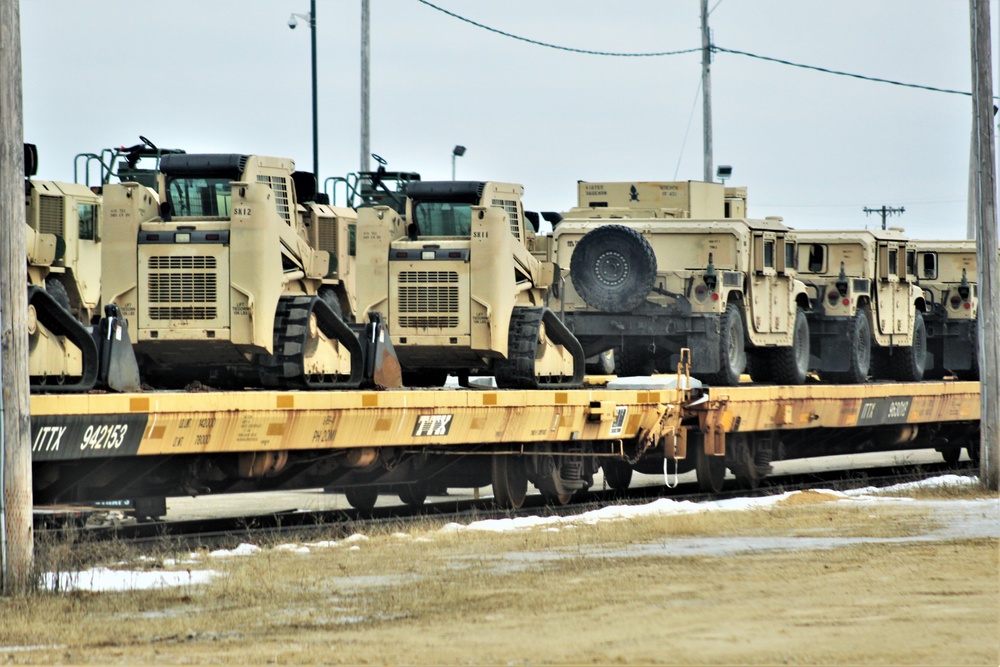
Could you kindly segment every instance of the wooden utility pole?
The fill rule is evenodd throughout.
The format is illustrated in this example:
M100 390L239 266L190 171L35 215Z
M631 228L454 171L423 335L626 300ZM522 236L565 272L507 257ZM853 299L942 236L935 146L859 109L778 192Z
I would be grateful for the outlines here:
M1000 287L998 272L998 245L996 207L995 152L993 122L993 99L989 0L970 0L974 147L976 169L974 210L976 219L977 256L979 276L979 350L981 406L980 416L981 448L980 462L982 480L989 489L1000 490L1000 430L997 425L1000 414L1000 387L998 383L997 355L1000 348L1000 330L998 326L998 315L994 301Z
M0 375L2 379L2 428L0 432L0 539L2 543L2 590L4 595L25 594L30 588L33 555L31 453L28 355L26 334L27 300L25 235L24 161L19 10L18 0L0 0Z
M370 171L370 86L370 11L369 0L361 0L361 116L360 149L360 171Z
M703 107L703 181L712 183L714 179L713 168L713 156L711 90L710 68L712 55L711 50L711 38L708 23L708 0L701 0L702 55L702 85Z
M879 208L874 208L864 207L862 211L868 215L873 213L877 213L881 215L882 225L882 230L887 230L887 216L905 213L905 207L892 208L884 205Z

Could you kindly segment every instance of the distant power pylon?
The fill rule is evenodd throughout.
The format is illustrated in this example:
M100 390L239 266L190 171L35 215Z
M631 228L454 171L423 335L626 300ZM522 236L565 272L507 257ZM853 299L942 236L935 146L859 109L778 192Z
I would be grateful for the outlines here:
M864 207L863 210L866 214L879 213L882 219L882 229L887 230L887 216L895 214L901 214L906 211L904 207L895 208L883 206L880 208L872 208Z

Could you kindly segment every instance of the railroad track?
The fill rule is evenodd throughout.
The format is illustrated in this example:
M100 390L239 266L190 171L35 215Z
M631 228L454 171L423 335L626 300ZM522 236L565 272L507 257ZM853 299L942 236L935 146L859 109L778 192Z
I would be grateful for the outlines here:
M416 508L403 505L378 507L369 512L347 509L312 511L292 510L238 517L174 521L151 521L103 526L73 526L72 539L75 544L120 540L141 548L165 544L181 548L229 548L248 541L273 540L283 536L312 539L311 533L334 539L383 525L428 517L445 521L465 522L533 515L566 516L614 504L649 501L664 497L679 501L701 502L741 497L758 497L791 491L821 488L846 490L870 486L883 487L947 474L976 475L979 467L969 461L957 463L911 464L769 476L756 489L734 488L715 494L700 492L696 482L684 482L672 488L661 485L638 486L621 491L609 489L592 489L566 505L548 505L540 494L530 495L519 510L501 510L493 506L492 497L428 503ZM56 539L67 530L64 526L37 528L38 537Z

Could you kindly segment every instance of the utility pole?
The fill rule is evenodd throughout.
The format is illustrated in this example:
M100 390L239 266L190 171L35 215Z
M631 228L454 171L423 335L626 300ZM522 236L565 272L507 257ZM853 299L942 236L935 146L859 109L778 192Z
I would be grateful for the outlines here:
M863 210L867 215L874 213L878 213L881 215L882 223L882 230L887 230L887 219L888 215L901 214L906 211L904 207L895 208L887 207L884 204L881 208L873 209L868 207L864 207Z
M0 367L2 427L0 431L0 547L2 590L4 595L25 594L30 590L33 552L30 410L28 379L27 318L27 292L26 275L23 120L19 12L19 0L0 0Z
M370 0L361 0L361 119L360 142L360 165L359 170L363 172L370 171L370 84Z
M999 288L996 201L995 158L989 0L970 0L974 149L976 170L975 187L976 200L975 207L979 295L980 299L978 313L979 320L980 408L980 474L983 482L991 491L1000 489L1000 434L998 426L1000 415L1000 387L998 383L997 354L1000 347L1000 329L993 299Z
M711 91L710 67L712 54L710 32L708 22L708 0L701 0L702 56L702 85L703 107L703 181L708 182L713 182L713 155L712 132Z

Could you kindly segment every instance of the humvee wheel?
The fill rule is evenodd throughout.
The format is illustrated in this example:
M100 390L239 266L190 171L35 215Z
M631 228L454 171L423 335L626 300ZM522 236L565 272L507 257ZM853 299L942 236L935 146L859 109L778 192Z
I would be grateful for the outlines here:
M849 334L850 342L850 366L848 371L827 373L825 379L833 383L854 384L860 384L866 382L871 369L872 355L871 332L867 314L864 309L858 308Z
M626 339L615 358L615 367L617 375L625 377L644 376L653 374L655 370L655 361L651 352L640 344Z
M912 342L911 346L896 348L890 358L891 372L894 379L904 382L917 382L922 380L927 357L927 344L926 329L922 312L917 311L914 315L914 324Z
M587 374L602 375L610 375L615 373L615 354L613 348L604 351L592 357L587 357L586 370Z
M492 458L492 468L491 473L494 498L494 504L503 509L517 509L522 506L526 496L528 480L526 462L522 457L502 454L494 454Z
M975 381L979 380L978 349L979 345L977 337L977 331L973 327L973 335L970 343L971 349L970 368L956 371L956 375L959 380L971 381ZM978 455L978 447L977 452Z
M705 382L711 385L730 386L738 385L740 377L746 366L746 357L743 320L740 308L734 304L730 303L723 314L720 323L719 356L719 368L717 372L705 374L703 378Z
M655 282L657 267L655 254L647 240L636 230L620 225L605 225L592 230L583 236L574 249L570 264L570 276L576 290L588 305L605 312L629 312L644 302Z
M794 325L792 346L785 348L774 348L771 352L771 373L773 380L779 384L799 385L804 383L808 373L810 349L809 327L805 313L800 307L796 313Z

